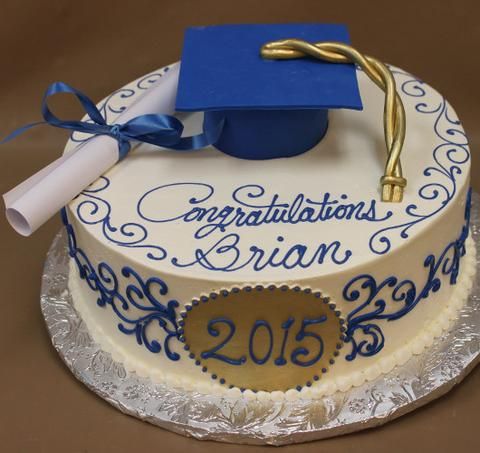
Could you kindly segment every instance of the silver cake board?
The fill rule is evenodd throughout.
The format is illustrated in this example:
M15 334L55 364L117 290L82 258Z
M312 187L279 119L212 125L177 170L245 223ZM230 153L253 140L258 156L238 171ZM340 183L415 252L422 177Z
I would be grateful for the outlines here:
M236 443L282 445L316 440L352 432L381 425L426 404L446 393L466 376L480 360L480 272L477 272L472 292L449 332L423 353L413 357L404 365L377 379L345 392L339 392L318 400L272 401L261 402L244 398L236 399L202 394L158 384L129 372L93 341L85 325L73 306L68 287L69 257L67 251L66 234L62 231L55 238L48 253L44 270L41 293L41 308L53 345L74 376L98 395L122 412L176 433L201 439ZM471 229L477 253L477 271L480 266L480 195L473 194Z

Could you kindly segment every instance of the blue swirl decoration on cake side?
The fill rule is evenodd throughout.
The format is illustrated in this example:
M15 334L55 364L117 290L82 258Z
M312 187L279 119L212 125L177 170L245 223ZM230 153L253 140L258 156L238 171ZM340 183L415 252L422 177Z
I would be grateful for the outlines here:
M374 276L366 274L358 275L347 283L343 290L343 298L349 302L363 301L358 307L351 311L347 317L347 330L345 336L345 342L351 344L352 349L345 359L349 361L354 360L358 355L366 357L376 355L383 347L386 340L378 321L393 321L401 318L410 312L420 301L429 297L430 292L437 292L442 284L440 276L447 276L451 285L456 284L460 267L460 259L465 253L465 242L469 234L471 196L472 190L470 189L467 196L465 212L465 223L458 238L448 244L439 256L428 255L423 264L428 271L427 278L422 288L417 288L415 281L408 279L401 280L393 275L378 283ZM387 307L385 292L389 293L392 305L398 308L391 312L386 312Z
M144 243L148 238L148 230L141 223L131 222L124 223L118 227L113 225L111 220L112 208L109 202L102 198L99 194L110 186L110 181L106 176L101 176L96 182L82 192L83 199L76 207L77 216L84 224L91 225L101 224L104 237L118 246L130 248L141 248L147 250L146 257L152 260L162 260L166 258L167 254L166 250L161 246Z
M137 97L147 90L170 69L166 66L164 69L147 74L133 83L128 85L125 87L115 91L107 97L98 105L98 109L107 122L109 122L114 119L127 108L127 106L131 104L133 98ZM70 137L71 142L82 143L92 138L92 135L77 132L73 132ZM85 118L83 121L92 122L92 120Z
M77 246L75 234L72 226L69 222L65 207L61 212L62 221L65 227L68 237L68 254L75 261L81 279L85 280L91 290L98 293L97 303L99 307L110 307L119 319L118 328L121 332L127 335L134 335L138 344L145 346L151 353L159 353L163 348L165 355L174 362L180 359L179 354L171 350L170 341L177 338L177 318L176 309L179 305L176 300L169 300L166 305L158 300L158 296L166 296L168 292L168 286L163 280L157 277L151 277L145 280L130 266L124 266L121 270L122 277L131 281L126 287L124 293L119 290L119 279L113 269L105 262L100 262L97 267L93 265L83 250ZM164 331L165 335L162 341L149 338L147 331L155 323ZM134 316L130 315L132 309L138 310L143 314Z
M413 203L406 206L405 213L412 219L403 223L386 227L379 230L372 235L369 241L370 250L377 254L386 254L391 248L391 235L398 231L401 239L409 238L409 230L416 225L434 216L444 209L457 193L457 176L463 174L462 166L470 160L467 137L461 128L459 119L453 117L446 100L429 86L407 73L392 68L393 73L398 77L404 77L408 78L400 86L401 92L409 97L418 98L419 102L414 106L417 112L427 115L435 115L434 131L440 142L433 150L433 164L423 170L423 174L428 180L418 189L418 195L421 199L430 202L422 209ZM425 97L428 92L438 98L436 102L426 102Z

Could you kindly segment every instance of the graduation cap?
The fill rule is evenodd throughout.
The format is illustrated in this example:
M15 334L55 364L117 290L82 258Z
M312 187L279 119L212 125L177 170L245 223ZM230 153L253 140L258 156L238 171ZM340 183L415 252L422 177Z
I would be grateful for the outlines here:
M258 24L254 25L226 25L188 28L185 35L175 110L187 112L204 112L204 129L215 128L221 121L223 126L219 137L213 145L227 154L246 159L264 159L295 156L310 149L322 139L328 127L328 109L344 108L361 110L362 106L354 64L338 64L311 59L298 59L278 61L263 58L260 53L261 48L266 42L293 37L312 42L331 41L349 44L348 30L344 25L324 24Z

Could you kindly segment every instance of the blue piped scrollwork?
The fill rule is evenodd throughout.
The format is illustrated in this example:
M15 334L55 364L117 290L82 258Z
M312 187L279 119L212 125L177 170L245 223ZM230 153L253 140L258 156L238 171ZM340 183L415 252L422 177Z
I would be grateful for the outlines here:
M409 279L401 280L395 276L391 276L378 283L372 275L362 274L349 281L343 289L343 298L349 302L363 301L358 307L351 311L347 317L348 327L345 336L345 342L351 344L353 350L345 357L349 361L354 360L357 355L368 357L377 354L384 346L385 338L381 328L376 322L383 320L393 321L403 317L408 313L423 299L429 298L430 292L437 292L440 288L442 283L440 276L447 276L451 285L457 282L460 266L460 259L465 253L465 242L469 233L471 194L471 188L468 193L465 212L465 222L460 235L457 239L449 243L438 257L430 253L424 261L424 267L428 269L428 273L426 281L422 288L418 288L415 282ZM386 312L387 304L384 294L387 290L396 308L393 312Z
M109 306L119 319L118 328L121 332L127 335L134 335L138 344L143 345L152 353L158 353L163 349L166 355L170 360L175 361L180 359L180 355L172 350L170 346L171 340L177 338L176 308L179 304L174 300L169 300L165 305L158 300L158 296L166 296L168 292L168 285L158 277L151 277L145 280L131 267L125 266L121 269L122 276L131 281L122 293L119 287L119 280L113 269L105 262L100 262L96 268L91 262L83 250L77 246L76 238L72 226L69 222L65 207L61 213L62 218L68 237L68 251L71 258L75 261L81 278L86 281L91 290L98 293L97 305L101 307ZM149 326L156 324L165 332L164 340L151 339L147 331ZM131 316L131 309L139 310L142 314Z
M434 164L424 169L423 174L426 178L430 178L418 191L419 198L429 202L426 206L421 208L414 204L406 205L405 212L411 219L403 223L383 228L373 234L369 241L370 250L377 254L385 254L391 249L391 234L397 231L402 239L408 238L409 230L416 225L434 216L444 209L457 193L457 176L463 173L462 166L470 160L467 137L461 128L459 120L454 118L449 106L445 99L421 81L408 74L392 68L393 73L400 77L409 78L401 84L401 92L410 97L419 98L419 102L414 106L417 112L428 115L435 115L434 130L435 135L440 139L440 143L433 149L433 156ZM427 95L427 89L436 101L426 102L423 98Z
M118 227L113 225L111 219L112 209L110 203L97 194L101 192L109 187L110 183L109 178L102 176L93 185L83 191L81 194L83 198L76 207L76 211L79 219L85 224L90 225L101 224L103 234L108 240L121 247L147 249L146 255L148 259L159 261L165 259L167 255L166 251L163 247L144 243L148 237L148 231L144 226L139 223L133 222L127 222Z
M132 84L113 92L98 105L98 109L107 122L108 124L127 108L127 104L131 103L128 99L138 96L141 92L146 90L167 72L170 69L167 67L162 70L154 72L146 75ZM93 135L76 132L72 132L70 139L71 141L77 143L81 143L91 139ZM88 119L84 119L84 121L92 121ZM112 114L115 118L111 118Z

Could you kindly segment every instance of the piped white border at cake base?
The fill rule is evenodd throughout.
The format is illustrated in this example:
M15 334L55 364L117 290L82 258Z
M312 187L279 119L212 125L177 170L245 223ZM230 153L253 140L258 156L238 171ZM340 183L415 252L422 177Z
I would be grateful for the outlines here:
M474 193L472 207L471 235L473 239L468 241L466 256L462 258L462 271L455 293L444 313L402 351L373 366L365 377L353 376L350 382L338 382L323 392L323 397L315 399L304 393L300 398L292 392L272 392L270 396L248 392L242 394L207 395L154 383L149 379L128 371L95 343L82 320L73 307L68 287L69 259L67 252L64 233L60 233L53 242L46 261L41 294L41 307L54 346L73 374L89 388L121 411L169 430L196 438L239 443L280 445L315 440L377 426L415 409L444 394L463 379L480 360L480 272L474 273L480 266L480 197Z

